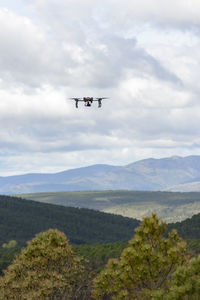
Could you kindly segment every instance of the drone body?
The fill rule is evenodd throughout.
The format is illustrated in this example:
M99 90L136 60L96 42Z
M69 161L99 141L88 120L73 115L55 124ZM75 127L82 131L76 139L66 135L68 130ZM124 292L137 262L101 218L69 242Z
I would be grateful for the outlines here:
M81 98L70 98L68 99L73 100L75 101L75 105L77 109L78 107L78 102L80 101L85 103L83 104L87 107L91 107L91 106L93 102L93 101L97 101L98 103L98 105L99 109L102 105L102 100L105 99L109 99L106 97L95 98L91 97L85 97Z

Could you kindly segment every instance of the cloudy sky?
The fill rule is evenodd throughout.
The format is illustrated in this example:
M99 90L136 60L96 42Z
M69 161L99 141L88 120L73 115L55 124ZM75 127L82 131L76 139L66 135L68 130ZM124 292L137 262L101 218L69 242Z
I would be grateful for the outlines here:
M176 155L183 156L200 154L200 4L199 0L133 0L0 0L0 176L34 172L53 172L100 163L123 165L142 159L152 157L157 158ZM97 108L96 102L90 109L80 104L77 110L73 101L68 100L69 97L84 97L82 96L107 97L111 98L104 101L101 109Z

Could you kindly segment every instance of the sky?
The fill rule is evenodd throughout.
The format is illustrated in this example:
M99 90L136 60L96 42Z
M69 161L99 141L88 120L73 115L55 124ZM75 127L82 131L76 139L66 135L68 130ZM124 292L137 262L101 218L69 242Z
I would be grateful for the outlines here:
M200 137L199 133L200 107L200 6L199 0L81 0L0 0L0 176L28 173L51 173L96 164L125 165L141 159L174 156L200 155ZM97 107L97 103L93 103L92 107L85 107L80 102L79 109L75 108L74 102L67 98L85 96L110 97L103 101L102 109Z

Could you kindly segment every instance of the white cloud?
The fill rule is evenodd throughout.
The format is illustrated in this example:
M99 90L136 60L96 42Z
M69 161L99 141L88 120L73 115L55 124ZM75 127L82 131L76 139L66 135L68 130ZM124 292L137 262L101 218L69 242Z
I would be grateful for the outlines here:
M200 22L200 16L199 14L200 4L198 0L171 0L167 1L153 0L138 0L134 1L124 0L114 0L116 1L111 1L106 5L105 1L101 1L101 7L100 12L102 11L101 15L104 21L112 24L115 28L119 27L123 30L131 29L130 28L131 25L144 22L154 25L167 26L172 27L172 26L184 28L195 26L199 26Z
M87 24L91 24L93 19L101 21L104 28L110 24L115 28L115 26L122 29L125 28L130 27L130 25L139 21L140 22L157 23L171 26L174 25L183 25L188 26L195 25L199 25L200 21L199 8L200 10L200 4L198 0L171 0L167 1L153 0L137 0L133 1L125 0L99 0L93 1L87 0L83 1L77 0L66 0L68 1L60 0L36 0L34 4L40 14L46 18L46 20L54 19L54 25L59 24L59 21L56 22L56 18L62 21L60 23L69 24L72 19L71 26L83 24L86 28Z
M162 157L170 155L179 155L200 154L198 131L200 114L199 105L199 87L200 39L196 33L199 22L198 10L200 5L197 1L173 1L142 0L133 2L125 0L94 1L90 0L35 0L37 1L20 2L21 8L12 5L11 0L0 9L0 151L1 174L42 171L53 171L97 163L125 164L144 157ZM89 109L80 104L80 109L76 109L73 102L67 101L68 97L106 96L111 98L103 102L102 109L98 109L96 103Z

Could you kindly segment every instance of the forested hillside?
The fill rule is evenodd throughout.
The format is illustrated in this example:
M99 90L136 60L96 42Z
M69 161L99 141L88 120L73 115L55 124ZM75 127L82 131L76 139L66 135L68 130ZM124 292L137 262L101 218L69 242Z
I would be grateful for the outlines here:
M16 240L19 245L23 245L29 240L33 238L35 234L49 229L50 228L56 228L65 233L69 239L71 243L77 244L106 243L110 243L120 241L127 241L134 233L134 229L139 225L140 221L138 220L111 214L101 212L83 208L64 207L64 206L49 204L7 196L0 196L0 244L12 240ZM168 224L168 229L177 228L181 236L186 239L200 239L200 234L199 230L200 226L200 214L196 214L190 219L184 221L171 224Z
M166 235L166 224L153 213L152 216L144 218L140 225L135 230L135 234L129 242L94 245L77 245L73 248L64 234L56 229L50 229L35 236L20 252L7 269L3 271L0 277L0 299L33 299L37 300L58 299L84 300L101 299L145 299L152 300L161 299L165 300L180 299L199 299L200 257L187 252L187 244L174 229ZM13 240L5 245L10 251L10 246L17 245Z
M28 201L23 199L5 196L0 196L0 243L7 242L11 240L16 240L19 245L24 245L29 240L33 238L35 234L49 229L50 228L56 228L65 233L72 244L73 243L77 244L88 243L103 243L127 240L134 234L134 228L139 225L139 221L132 219L87 209L82 209L41 203L33 201Z
M200 239L200 214L195 214L197 215L192 216L192 218L189 218L181 222L171 223L173 224L168 224L168 227L169 229L176 228L181 236L186 239Z
M116 191L88 191L60 192L25 194L19 196L23 198L41 202L61 205L66 206L79 207L93 209L105 212L122 215L128 217L139 219L141 220L143 216L149 215L153 212L155 212L164 220L169 223L180 221L191 217L200 212L200 192L180 193L181 192L141 191L118 190Z

